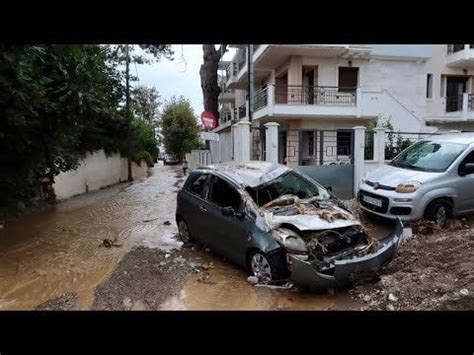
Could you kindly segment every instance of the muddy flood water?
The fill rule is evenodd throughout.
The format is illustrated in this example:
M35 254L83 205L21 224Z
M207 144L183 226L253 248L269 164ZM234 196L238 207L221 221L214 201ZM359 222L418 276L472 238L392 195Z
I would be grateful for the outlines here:
M118 185L69 199L43 211L36 212L7 223L0 231L0 310L30 310L47 301L69 292L77 293L77 303L74 309L92 309L97 287L108 280L126 254L136 247L143 247L177 256L182 248L182 243L175 238L177 230L174 220L177 190L182 183L182 178L178 167L157 165L153 168L149 177L143 180ZM192 252L197 261L212 262L213 268L209 272L212 282L201 282L199 273L189 273L182 284L166 289L170 293L155 309L175 310L184 309L316 309L359 309L359 305L345 292L324 295L304 294L292 291L283 291L254 287L247 283L247 275L244 271L212 254L197 250ZM105 239L113 241L116 246L108 248L103 245ZM139 302L135 309L146 309L151 307ZM173 271L166 271L171 279ZM389 233L382 228L380 234Z

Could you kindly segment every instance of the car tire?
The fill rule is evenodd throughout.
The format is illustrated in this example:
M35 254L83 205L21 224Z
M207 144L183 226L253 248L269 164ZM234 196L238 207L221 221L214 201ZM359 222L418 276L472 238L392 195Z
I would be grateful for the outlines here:
M179 219L181 220L178 220L178 232L179 237L184 244L189 243L193 241L193 239L191 236L188 225L187 224L183 219Z
M429 204L425 212L425 219L432 221L440 228L444 228L450 215L450 211L451 207L447 202L438 200L439 201L434 201Z
M286 281L290 274L286 260L286 253L282 252L274 252L269 255L259 250L252 250L249 255L248 262L250 274L258 278L260 282L264 283L277 282L282 282Z

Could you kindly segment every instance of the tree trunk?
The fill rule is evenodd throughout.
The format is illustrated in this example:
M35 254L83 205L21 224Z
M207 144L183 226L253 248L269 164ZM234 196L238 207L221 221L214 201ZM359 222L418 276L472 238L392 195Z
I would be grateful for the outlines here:
M216 50L214 44L205 44L203 47L203 63L200 69L201 86L203 95L204 106L204 110L213 113L217 119L219 119L218 104L218 97L220 92L220 88L218 82L218 65L221 58L221 52L224 53L226 49L226 45L221 45L220 49Z

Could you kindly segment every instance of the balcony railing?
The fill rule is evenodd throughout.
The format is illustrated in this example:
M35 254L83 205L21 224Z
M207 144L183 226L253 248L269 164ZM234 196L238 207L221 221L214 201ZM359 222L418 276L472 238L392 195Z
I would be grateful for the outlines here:
M463 95L461 94L462 95L448 96L446 98L446 112L453 112L462 111L463 107Z
M227 109L220 111L220 123L222 124L231 120L232 118L232 114L231 110Z
M257 111L262 108L268 105L268 92L267 88L265 88L257 93L254 97L254 111Z
M464 44L449 44L447 48L447 53L450 54L463 50L464 50L465 47Z
M275 86L275 104L291 104L310 105L333 106L356 106L357 88L355 87L343 87L321 86Z
M468 111L474 111L474 94L468 94Z
M239 119L246 117L247 112L246 105L246 104L239 106L238 109L238 115Z

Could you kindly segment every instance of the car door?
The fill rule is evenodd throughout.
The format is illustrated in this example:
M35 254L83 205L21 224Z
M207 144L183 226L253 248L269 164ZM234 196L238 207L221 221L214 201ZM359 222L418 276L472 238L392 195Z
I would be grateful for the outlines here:
M242 218L236 215L232 216L227 216L223 214L222 207L232 207L236 213L242 213L243 205L241 196L237 189L227 181L220 177L211 174L208 196L209 205L207 213L208 213L207 224L210 231L209 244L213 249L237 263L241 264L245 261L245 257L248 234Z
M458 212L463 213L470 212L474 212L474 174L468 174L463 176L459 175L457 179L456 186L457 193L459 197L458 200ZM458 173L463 171L464 165L468 163L474 163L474 151L471 151L462 161L459 165L458 169Z
M210 174L206 173L196 173L195 176L190 176L190 182L185 185L184 192L185 195L183 203L180 204L180 212L188 226L192 237L205 243L207 239L207 230L206 226L207 208L206 209L207 202L205 199L209 185Z

